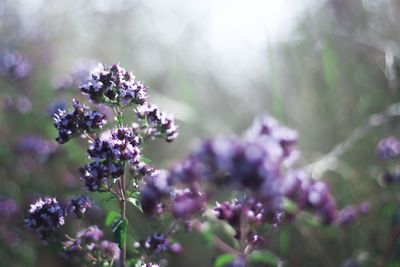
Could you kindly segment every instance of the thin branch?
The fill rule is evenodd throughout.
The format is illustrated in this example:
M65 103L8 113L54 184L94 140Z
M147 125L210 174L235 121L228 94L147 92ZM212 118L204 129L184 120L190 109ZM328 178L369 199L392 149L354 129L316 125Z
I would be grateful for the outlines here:
M316 161L304 167L305 170L311 173L316 169L329 163L330 161L335 160L346 152L357 142L365 136L374 128L382 125L386 123L395 117L400 116L400 103L396 103L391 105L381 113L377 113L370 116L364 124L354 129L347 138L342 142L338 144L328 153L324 155Z

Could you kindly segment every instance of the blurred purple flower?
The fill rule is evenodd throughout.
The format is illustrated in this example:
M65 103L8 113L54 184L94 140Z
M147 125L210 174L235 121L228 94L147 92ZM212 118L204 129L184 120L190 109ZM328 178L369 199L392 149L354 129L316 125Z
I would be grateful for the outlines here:
M56 152L59 147L54 141L46 139L40 136L36 135L26 135L28 136L23 136L19 138L17 145L17 150L21 153L27 154L40 161L44 161L52 154Z
M378 143L377 148L378 155L379 155L381 159L385 160L389 160L399 155L400 155L400 141L395 137L392 136L387 138L383 139Z
M0 213L1 219L6 219L13 215L17 212L18 209L17 204L13 198L4 198L0 199Z
M28 76L31 72L31 66L26 57L26 56L19 52L15 51L11 52L12 51L3 51L0 55L0 74L5 75L12 79L17 80L19 80L24 78Z

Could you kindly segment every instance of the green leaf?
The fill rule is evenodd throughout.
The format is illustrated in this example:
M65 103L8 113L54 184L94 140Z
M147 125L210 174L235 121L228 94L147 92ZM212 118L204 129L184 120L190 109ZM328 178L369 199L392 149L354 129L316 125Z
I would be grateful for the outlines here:
M140 201L136 198L132 197L130 197L126 200L131 203L139 210L143 213L143 212Z
M105 220L105 224L108 226L112 225L115 220L119 218L120 218L120 214L114 211L110 211L107 216Z
M259 263L269 264L270 265L277 266L277 265L279 261L278 257L271 252L267 250L262 250L264 251L258 250L257 251L253 251L249 256L249 258L250 262Z
M287 198L284 198L283 203L283 209L288 212L293 213L295 213L298 209L297 204L291 200Z
M217 257L214 263L214 267L223 267L228 264L232 262L235 258L235 256L231 254L222 254Z
M150 164L152 161L151 160L143 156L141 156L140 159L140 161L145 162L143 163Z
M114 239L117 244L118 242L119 247L122 248L126 242L126 236L128 221L127 219L119 219L113 226L112 230L114 234Z

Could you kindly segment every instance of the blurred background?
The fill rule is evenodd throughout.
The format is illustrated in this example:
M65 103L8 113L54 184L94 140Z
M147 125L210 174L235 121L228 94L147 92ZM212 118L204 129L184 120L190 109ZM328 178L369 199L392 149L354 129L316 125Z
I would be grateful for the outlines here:
M370 202L371 208L369 215L346 227L323 227L311 222L294 223L273 231L268 237L267 247L285 261L285 266L400 266L400 210L398 188L382 184L380 178L385 171L396 166L396 162L382 163L376 156L376 145L381 138L398 134L399 119L394 117L376 127L372 127L370 116L384 111L390 105L398 102L400 91L400 36L397 31L400 20L400 1L394 0L248 0L194 1L172 0L168 1L102 0L92 1L0 0L0 257L1 266L68 266L68 262L58 255L60 250L55 246L42 246L35 237L23 228L23 218L32 200L45 195L55 195L65 199L82 191L77 168L87 161L84 142L75 140L60 148L53 140L57 135L52 123L52 114L59 108L67 108L72 97L82 98L77 85L98 62L108 64L119 63L150 87L151 101L175 115L180 128L180 137L173 143L156 142L145 147L145 155L153 160L158 168L167 167L188 153L197 139L242 132L258 116L270 114L300 133L299 148L302 152L298 165L304 166L317 161L351 136L355 137L340 152L314 166L314 176L328 181L336 195L339 208L351 203ZM217 255L215 250L195 235L180 239L186 251L179 257L170 259L172 266L212 267L212 259ZM87 223L104 224L104 210L113 209L115 203L105 202L103 196L92 194L99 204L91 212ZM146 232L141 215L132 211L131 231Z

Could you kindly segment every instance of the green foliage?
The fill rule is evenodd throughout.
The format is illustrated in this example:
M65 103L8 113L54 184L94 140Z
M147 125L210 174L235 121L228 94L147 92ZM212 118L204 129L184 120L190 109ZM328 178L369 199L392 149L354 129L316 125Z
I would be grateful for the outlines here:
M254 250L249 256L249 261L255 263L260 263L267 264L271 266L277 266L279 262L279 258L274 254L271 252L267 250Z
M231 254L222 254L217 257L214 263L214 267L223 267L232 262L235 258L235 256Z

